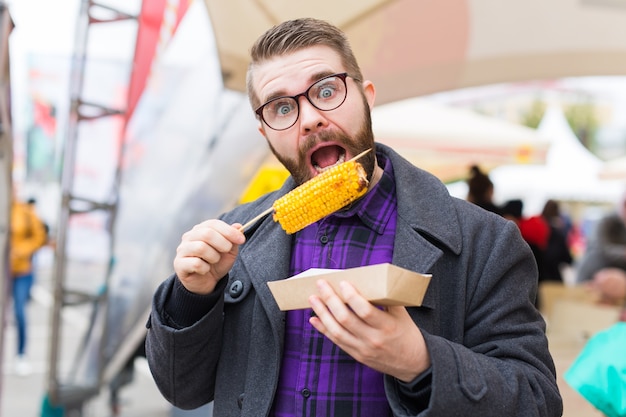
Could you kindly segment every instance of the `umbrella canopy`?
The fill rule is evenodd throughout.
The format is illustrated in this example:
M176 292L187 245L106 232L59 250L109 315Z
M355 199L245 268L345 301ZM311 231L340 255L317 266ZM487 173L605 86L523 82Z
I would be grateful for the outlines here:
M318 0L314 2L304 2L281 0L204 0L212 23L225 85L231 89L244 91L249 49L256 38L268 28L286 19L308 16L327 20L341 27L348 35L365 76L377 85L377 104L443 91L495 83L586 75L623 75L626 64L626 5L621 1L579 0L530 0L504 3L500 0L448 0L426 1L402 0Z
M550 142L549 137L541 134L533 129L478 114L469 110L447 107L422 98L417 98L375 107L372 113L372 121L376 140L391 146L417 166L436 175L445 183L466 177L470 166L475 164L480 166L482 170L488 171L500 165L513 164L544 164Z

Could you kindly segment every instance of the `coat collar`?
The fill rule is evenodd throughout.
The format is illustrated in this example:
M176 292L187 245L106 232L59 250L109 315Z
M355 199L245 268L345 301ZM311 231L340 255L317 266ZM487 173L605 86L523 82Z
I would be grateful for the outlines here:
M462 245L460 226L456 209L453 200L444 184L431 174L416 167L386 145L377 144L377 150L384 153L392 162L396 181L396 189L398 201L398 215L406 225L426 238L437 246L444 246L456 254L460 253Z

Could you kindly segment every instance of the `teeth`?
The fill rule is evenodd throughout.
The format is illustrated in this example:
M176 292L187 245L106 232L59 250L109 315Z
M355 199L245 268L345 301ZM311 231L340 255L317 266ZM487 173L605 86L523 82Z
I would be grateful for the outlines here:
M342 154L339 158L335 164L328 166L324 168L319 167L318 165L314 165L315 170L319 173L323 172L335 166L344 162L345 162L345 154Z

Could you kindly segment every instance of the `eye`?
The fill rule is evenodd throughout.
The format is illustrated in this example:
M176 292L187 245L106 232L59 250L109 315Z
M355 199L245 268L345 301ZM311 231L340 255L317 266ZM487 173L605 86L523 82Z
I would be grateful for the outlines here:
M323 100L329 99L333 97L336 93L337 86L336 83L332 82L327 82L317 88L317 92L316 97Z
M269 103L270 109L270 113L278 117L282 117L287 115L294 111L295 107L294 101L289 99L278 99Z

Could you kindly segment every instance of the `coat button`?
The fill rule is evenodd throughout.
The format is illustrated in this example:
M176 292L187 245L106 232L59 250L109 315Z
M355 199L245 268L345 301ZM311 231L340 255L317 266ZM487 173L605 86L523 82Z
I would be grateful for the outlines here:
M324 235L320 237L320 241L323 245L324 244L328 243L329 239L328 236Z
M311 392L308 388L304 388L301 392L302 396L305 398L309 398L311 396Z
M229 291L230 296L234 298L237 298L242 294L243 290L243 283L239 280L235 280L231 285Z

